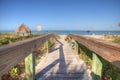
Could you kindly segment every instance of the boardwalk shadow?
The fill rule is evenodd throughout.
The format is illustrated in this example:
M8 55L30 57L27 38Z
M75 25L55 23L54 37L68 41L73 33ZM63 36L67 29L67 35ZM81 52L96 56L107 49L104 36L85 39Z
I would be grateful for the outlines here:
M50 64L41 71L35 75L35 78L38 79L44 75L46 73L52 68L59 62L59 59L56 60L52 63Z
M66 71L66 67L65 62L63 50L63 44L58 40L55 41L59 42L57 43L61 45L57 48L51 51L55 51L59 49L59 59L56 60L52 63L45 67L45 68L35 75L35 78L38 79L43 76L49 71L51 70L49 69L52 69L55 65L59 63L59 68L58 72Z
M51 53L59 49L59 46L58 48L52 49L48 52Z
M63 46L61 45L60 44L59 51L59 69L57 73L61 73L62 72L66 73L67 69L66 62L65 64L65 59L63 50Z
M63 46L63 42L62 44L57 38L56 41L61 45L59 46Z
M71 64L71 62L67 64L65 63L65 56L64 57L63 44L59 40L56 40L58 44L60 44L59 47L52 51L55 51L59 49L59 59L56 60L44 68L43 70L42 70L40 72L36 74L36 76L35 76L37 80L40 78L42 78L41 80L44 80L44 79L46 80L46 79L48 80L47 78L51 77L51 76L54 77L54 76L57 76L55 74L58 74L59 75L60 74L60 75L63 74L64 75L64 74L66 75L67 74L68 75L68 73L67 73L67 68ZM59 68L58 69L57 72L55 72L55 74L54 73L53 74L51 72L50 75L47 76L44 75L47 74L47 72L49 72L55 65L59 63ZM50 79L50 80L54 80L54 79ZM44 77L43 79L42 77ZM57 80L59 80L58 78ZM76 67L77 67L77 66ZM71 75L72 76L72 75ZM55 80L56 80L56 79ZM61 79L62 80L62 79ZM64 80L64 79L63 79ZM71 80L72 80L72 79Z
M56 42L61 45L57 48L52 49L48 52L50 53L55 51L61 48L59 47L64 45L60 42L60 41L56 39Z
M59 51L59 70L56 72L59 73L63 72L66 73L67 71L67 67L65 61L64 53L63 48L63 42L62 44L59 40L55 40L60 44Z

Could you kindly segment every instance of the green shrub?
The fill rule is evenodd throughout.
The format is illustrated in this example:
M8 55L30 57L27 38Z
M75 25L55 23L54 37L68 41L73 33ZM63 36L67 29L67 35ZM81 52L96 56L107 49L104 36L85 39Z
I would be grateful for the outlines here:
M9 39L5 38L6 39L2 39L0 42L1 43L4 45L4 44L8 44L9 43Z
M120 37L118 37L114 39L113 42L120 44Z
M102 72L102 76L104 76L108 79L106 80L120 80L120 69L115 66L111 63L104 59L98 55L99 58L103 65ZM93 52L89 50L84 46L78 43L79 45L79 52L80 58L84 60L88 66L90 66L91 69L92 65L92 54ZM104 80L103 78L102 80Z
M18 69L19 68L15 67L10 70L10 74L14 77L18 75Z

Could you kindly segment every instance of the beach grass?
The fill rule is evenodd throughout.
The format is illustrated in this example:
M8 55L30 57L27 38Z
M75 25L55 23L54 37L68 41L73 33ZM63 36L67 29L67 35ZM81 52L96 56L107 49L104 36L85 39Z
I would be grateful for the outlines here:
M120 80L120 69L113 65L109 62L98 55L98 56L101 61L103 65L102 76L102 80ZM79 54L81 59L83 59L90 68L90 70L92 66L91 63L92 65L91 59L92 61L90 54L92 54L88 49L87 51L87 47L86 49L85 46L79 44L80 47L80 51L81 50ZM99 36L95 35L94 38L103 39L103 40L113 42L117 44L120 44L120 36L116 35L111 35ZM89 52L87 52L88 50ZM89 53L89 55L87 54Z
M23 60L11 69L5 74L0 78L4 80L9 80L7 79L12 80L25 80L25 60ZM30 38L37 37L38 36L45 35L43 34L39 35L39 34L32 35L34 34L32 34L28 36L20 36L16 34L11 34L5 33L1 34L0 32L0 46L1 46L14 43L15 42L23 40ZM41 44L43 45L39 45L41 46L32 53L35 53L35 62L36 66L41 60L43 56L44 57L46 52L46 48L45 44ZM55 40L54 39L50 39L48 42L49 51L52 47L54 47L54 42ZM56 37L59 38L59 36L55 34Z
M20 36L17 34L12 34L4 33L2 34L1 32L0 37L0 46L7 45L5 44L10 44L15 42L23 40L34 37L41 36L39 35L34 35L32 34L28 36Z

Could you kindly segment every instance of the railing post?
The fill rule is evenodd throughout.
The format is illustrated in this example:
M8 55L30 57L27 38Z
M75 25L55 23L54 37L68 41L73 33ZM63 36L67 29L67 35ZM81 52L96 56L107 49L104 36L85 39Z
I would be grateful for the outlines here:
M69 45L71 46L72 39L69 37L68 40Z
M45 42L46 53L48 54L49 52L49 48L48 41Z
M92 80L101 80L102 70L102 63L99 58L95 53L93 53L93 57L92 68Z
M78 44L77 40L76 42L75 40L75 53L78 54L78 48L79 50Z
M25 64L26 78L28 80L35 80L35 60L34 53L32 53L28 55L25 59Z

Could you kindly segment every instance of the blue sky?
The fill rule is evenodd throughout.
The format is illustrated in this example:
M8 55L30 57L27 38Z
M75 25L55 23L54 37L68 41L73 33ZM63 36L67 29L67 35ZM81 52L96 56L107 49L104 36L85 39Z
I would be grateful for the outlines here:
M87 30L91 29L96 30L120 30L120 27L118 27L118 22L120 22L120 0L0 0L0 30L15 30L19 25L23 23L27 25L31 30L36 30L36 25L40 24L41 25L43 30ZM110 27L111 26L113 27Z

